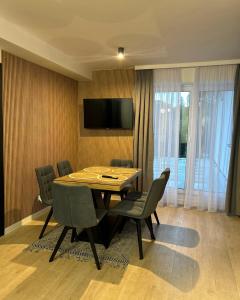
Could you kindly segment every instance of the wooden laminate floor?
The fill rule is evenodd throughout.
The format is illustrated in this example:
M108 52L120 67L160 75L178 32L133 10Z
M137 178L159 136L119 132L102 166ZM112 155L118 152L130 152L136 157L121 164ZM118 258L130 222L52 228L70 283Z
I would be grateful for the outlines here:
M240 217L229 218L223 214L202 212L195 210L186 210L182 208L172 208L167 207L157 209L162 223L161 228L154 225L156 239L154 243L145 239L143 243L145 259L140 262L137 253L131 257L131 261L126 270L113 268L104 263L101 272L96 270L94 263L88 262L79 262L73 259L56 259L52 264L48 263L49 252L31 253L23 250L33 241L37 239L42 223L41 221L33 221L0 239L0 299L52 299L105 299L159 299L163 300L182 299L217 299L232 300L239 299L240 285Z

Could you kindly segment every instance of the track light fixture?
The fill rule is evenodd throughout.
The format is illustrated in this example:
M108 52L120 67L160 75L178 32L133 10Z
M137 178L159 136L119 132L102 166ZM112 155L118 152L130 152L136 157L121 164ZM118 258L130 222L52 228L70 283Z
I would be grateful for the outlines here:
M125 55L124 50L124 48L122 47L118 47L117 56L119 59L123 59Z

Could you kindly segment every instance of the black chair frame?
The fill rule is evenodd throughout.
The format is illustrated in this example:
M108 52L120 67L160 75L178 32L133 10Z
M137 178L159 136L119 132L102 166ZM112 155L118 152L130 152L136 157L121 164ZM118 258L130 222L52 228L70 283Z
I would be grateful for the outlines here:
M49 263L53 261L66 235L69 230L72 230L71 239L71 243L76 242L78 242L77 228L76 227L64 226L64 227L60 236L57 242L49 260ZM95 245L93 231L93 227L91 228L86 228L84 229L87 234L94 257L96 266L99 271L101 268ZM104 247L108 249L109 243L107 239L106 240L106 235L104 234L105 228L106 217L104 217L99 224L102 228L101 229L103 234L102 235L104 242Z
M124 226L128 220L133 220L136 224L137 235L138 241L139 255L139 259L143 260L143 256L142 237L142 230L141 221L142 219L133 218L122 216L118 216L115 222L114 227L112 234L113 235L115 235L116 231L118 230L119 233L121 233L124 227ZM153 227L152 220L151 216L148 217L144 219L144 220L149 230L150 234L151 240L155 240L155 236L153 231Z

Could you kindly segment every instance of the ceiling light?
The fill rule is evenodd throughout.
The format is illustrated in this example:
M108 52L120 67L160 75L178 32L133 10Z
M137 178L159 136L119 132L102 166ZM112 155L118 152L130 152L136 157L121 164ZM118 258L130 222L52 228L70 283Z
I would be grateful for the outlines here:
M118 47L117 57L120 59L123 59L125 55L124 52L124 48L122 47Z

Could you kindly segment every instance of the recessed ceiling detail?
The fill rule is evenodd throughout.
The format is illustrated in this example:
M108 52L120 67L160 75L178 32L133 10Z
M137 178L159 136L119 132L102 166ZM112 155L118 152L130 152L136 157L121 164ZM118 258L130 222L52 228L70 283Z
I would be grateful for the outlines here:
M0 17L17 26L68 57L72 64L76 66L82 64L87 68L100 69L127 67L144 64L168 64L198 61L240 59L240 0L212 0L207 2L201 1L184 0L180 1L158 0L147 1L143 0L124 0L120 1L104 0L90 0L86 1L72 0L43 0L39 1L25 0L0 0ZM116 49L120 46L124 46L126 56L123 63L116 60Z
M96 42L89 40L77 37L76 38L70 37L64 37L60 38L55 38L47 42L50 44L50 45L62 51L66 54L76 58L94 56L104 55L104 50L102 45L98 42Z

